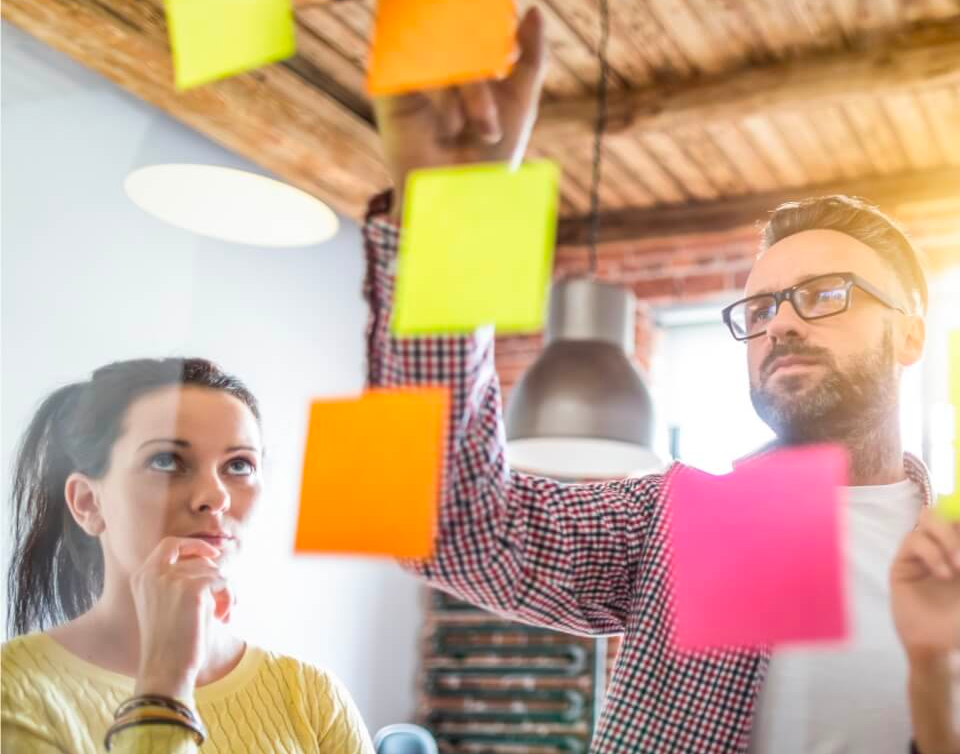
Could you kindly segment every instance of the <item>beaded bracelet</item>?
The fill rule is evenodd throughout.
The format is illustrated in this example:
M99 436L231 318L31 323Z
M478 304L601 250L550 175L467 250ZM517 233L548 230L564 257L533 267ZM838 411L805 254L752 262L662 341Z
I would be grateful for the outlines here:
M161 707L153 707L141 706L117 718L106 733L104 744L106 750L111 751L112 738L124 730L141 725L173 725L187 730L192 733L197 746L201 746L206 739L206 731L199 721Z

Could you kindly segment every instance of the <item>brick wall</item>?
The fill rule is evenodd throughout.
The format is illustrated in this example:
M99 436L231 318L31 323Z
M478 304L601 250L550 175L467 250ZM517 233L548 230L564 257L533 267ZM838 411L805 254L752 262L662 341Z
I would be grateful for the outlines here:
M758 235L752 228L733 233L676 237L639 242L604 245L598 257L597 279L629 286L638 298L635 361L647 373L656 336L651 317L651 307L680 303L691 303L742 289L756 252ZM513 386L542 349L542 335L530 336L498 336L496 343L496 362L505 400ZM588 259L586 248L561 247L557 252L554 277L561 278L582 274L587 269Z

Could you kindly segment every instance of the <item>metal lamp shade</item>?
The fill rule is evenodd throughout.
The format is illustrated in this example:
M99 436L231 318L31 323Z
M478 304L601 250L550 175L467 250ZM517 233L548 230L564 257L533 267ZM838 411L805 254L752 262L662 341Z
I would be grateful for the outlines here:
M515 387L506 411L507 455L513 468L558 479L608 479L662 467L652 450L653 418L652 402L645 383L630 360L635 347L635 301L630 290L581 277L556 283L551 292L545 349Z

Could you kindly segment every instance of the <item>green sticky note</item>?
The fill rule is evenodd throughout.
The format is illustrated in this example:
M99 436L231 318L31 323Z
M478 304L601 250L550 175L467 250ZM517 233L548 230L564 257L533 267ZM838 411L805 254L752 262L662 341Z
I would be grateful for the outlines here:
M398 336L468 332L481 325L494 324L500 332L531 332L542 328L551 273L557 220L559 168L550 161L535 161L512 170L507 164L489 163L413 171L407 180L401 233L392 332Z
M175 73L175 84L178 89L186 89L249 70L293 55L295 51L294 17L290 0L166 0L166 12Z
M960 521L960 329L950 331L948 338L948 399L952 406L954 423L953 436L953 463L954 479L953 492L948 495L941 495L938 502L939 509L950 520Z

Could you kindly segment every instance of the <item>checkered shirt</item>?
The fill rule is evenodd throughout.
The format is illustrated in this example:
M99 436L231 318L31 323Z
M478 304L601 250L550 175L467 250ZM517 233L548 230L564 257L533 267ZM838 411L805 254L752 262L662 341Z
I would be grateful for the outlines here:
M405 564L434 586L508 618L558 630L587 635L624 634L591 750L596 754L727 754L747 752L753 716L770 657L766 649L679 653L672 648L673 603L668 538L671 481L686 468L676 463L664 474L606 483L567 485L510 470L506 462L499 383L494 368L492 328L482 328L469 335L394 339L389 332L399 230L386 215L390 199L387 193L372 200L364 231L368 270L363 291L371 309L368 330L368 381L371 386L442 384L451 388L451 419L437 549L431 561ZM928 478L920 462L908 457L908 472L930 495Z

